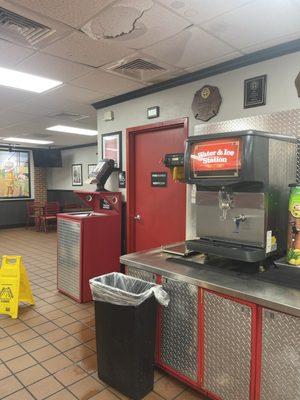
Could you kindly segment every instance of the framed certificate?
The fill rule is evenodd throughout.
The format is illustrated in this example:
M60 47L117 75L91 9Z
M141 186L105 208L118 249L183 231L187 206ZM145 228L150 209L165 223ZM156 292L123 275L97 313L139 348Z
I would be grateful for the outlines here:
M266 89L267 75L261 75L263 76L258 76L253 78L247 79L244 82L244 108L249 108L254 107L261 106L266 104Z

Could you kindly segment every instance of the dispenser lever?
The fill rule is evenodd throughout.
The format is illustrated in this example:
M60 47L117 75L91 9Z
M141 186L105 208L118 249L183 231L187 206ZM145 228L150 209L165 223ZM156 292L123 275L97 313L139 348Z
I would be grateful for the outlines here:
M241 222L245 222L246 220L246 216L244 214L240 214L240 215L233 218L234 223L235 221L236 227L235 233L239 233L239 229L240 225Z

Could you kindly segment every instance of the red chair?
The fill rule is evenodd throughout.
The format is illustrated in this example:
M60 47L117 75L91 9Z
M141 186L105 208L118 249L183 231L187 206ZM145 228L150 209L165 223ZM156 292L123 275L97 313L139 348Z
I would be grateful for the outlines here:
M26 202L26 226L27 228L31 225L30 224L32 220L36 225L40 215L40 209L41 207L40 202L30 201L31 202Z
M52 224L57 224L57 215L60 211L60 207L58 202L48 202L50 203L45 203L45 205L43 209L43 214L39 217L40 221L40 226L43 226L45 234L46 233L47 233L49 225Z

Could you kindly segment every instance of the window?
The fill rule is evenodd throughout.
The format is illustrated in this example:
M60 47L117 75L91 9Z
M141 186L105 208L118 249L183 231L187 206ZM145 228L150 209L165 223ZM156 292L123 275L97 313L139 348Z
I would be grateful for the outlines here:
M20 151L0 150L0 199L19 198L31 198L30 187L30 161L29 152L25 151Z

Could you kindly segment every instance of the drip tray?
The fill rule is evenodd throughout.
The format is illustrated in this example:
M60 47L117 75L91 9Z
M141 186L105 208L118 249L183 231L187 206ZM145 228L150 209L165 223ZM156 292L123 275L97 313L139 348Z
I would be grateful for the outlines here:
M173 257L169 257L167 261L200 269L204 271L219 273L223 275L237 277L241 279L244 279L270 283L286 287L298 289L300 288L300 268L296 269L284 269L272 266L270 269L264 272L259 272L258 268L258 264L254 264L218 257L211 256L207 259L203 259L200 263L192 259Z

